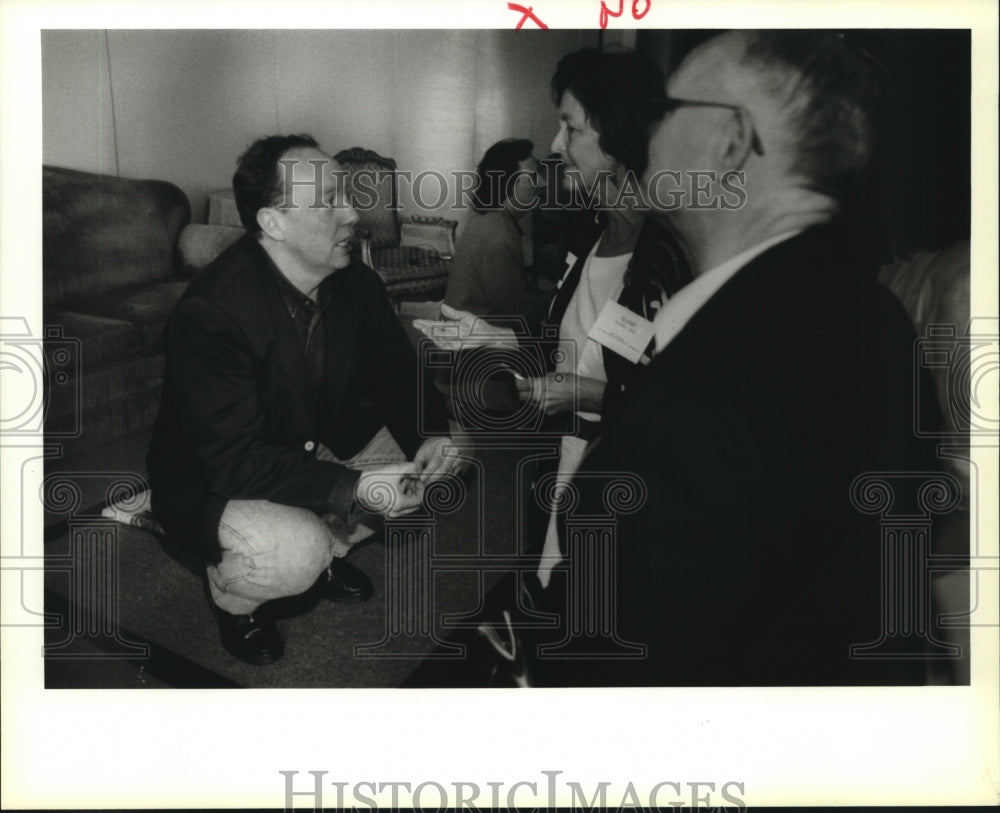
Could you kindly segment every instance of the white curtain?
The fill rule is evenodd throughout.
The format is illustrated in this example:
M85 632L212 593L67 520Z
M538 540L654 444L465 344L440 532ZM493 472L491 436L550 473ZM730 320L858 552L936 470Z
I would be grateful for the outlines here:
M407 182L399 183L399 201L403 214L434 214L458 220L461 228L469 212L452 209L456 196L451 173L456 170L472 171L489 145L504 137L524 137L534 141L538 157L547 155L556 130L556 113L550 97L549 81L559 59L567 52L596 42L595 32L488 30L363 30L355 31L274 31L276 105L278 130L311 132L330 153L358 145L395 159L399 170L415 178L427 172L417 191ZM434 176L448 178L449 188L443 189Z

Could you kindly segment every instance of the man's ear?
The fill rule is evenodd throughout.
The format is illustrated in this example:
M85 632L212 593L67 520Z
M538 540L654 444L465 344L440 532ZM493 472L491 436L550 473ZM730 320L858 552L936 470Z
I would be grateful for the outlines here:
M279 241L283 241L284 235L281 213L274 207L265 207L258 210L256 218L259 225L263 233L275 240Z
M749 155L754 149L755 136L753 127L745 111L741 108L734 110L723 128L719 156L722 164L728 169L738 170L742 168Z

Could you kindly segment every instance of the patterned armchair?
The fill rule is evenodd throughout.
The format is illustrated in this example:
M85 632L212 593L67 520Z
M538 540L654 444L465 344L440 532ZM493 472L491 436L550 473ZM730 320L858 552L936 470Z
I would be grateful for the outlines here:
M414 216L407 218L399 218L395 161L359 146L336 153L334 157L349 174L356 187L356 207L360 216L361 256L364 262L377 271L385 283L393 302L439 299L443 297L452 258L457 221L435 217ZM363 171L365 176L354 179L358 171Z

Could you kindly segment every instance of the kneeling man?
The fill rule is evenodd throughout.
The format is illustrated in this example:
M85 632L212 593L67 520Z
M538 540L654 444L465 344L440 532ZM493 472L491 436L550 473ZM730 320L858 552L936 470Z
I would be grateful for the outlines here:
M399 515L419 507L425 482L454 468L456 458L446 456L446 415L433 387L422 388L428 400L418 404L419 363L376 272L351 258L351 243L358 216L352 207L344 170L308 136L270 136L256 141L240 159L233 181L236 204L247 233L224 252L190 285L167 324L165 336L167 366L162 402L148 458L154 511L172 539L197 547L205 555L208 590L225 648L238 659L257 664L274 662L284 651L276 626L260 606L269 600L303 593L323 576L325 597L341 601L364 601L374 592L366 576L342 561L353 543L370 534L373 517ZM442 434L422 443L418 428L422 424ZM365 457L376 462L376 470L363 466Z

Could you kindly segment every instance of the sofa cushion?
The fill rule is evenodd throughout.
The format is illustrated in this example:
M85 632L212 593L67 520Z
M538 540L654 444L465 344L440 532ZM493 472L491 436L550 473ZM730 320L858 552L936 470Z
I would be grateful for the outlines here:
M45 315L45 326L62 326L62 335L67 339L75 339L80 341L80 369L86 372L139 356L143 342L143 333L141 328L127 321L91 314L54 310L46 310Z
M133 324L139 331L139 351L145 355L161 352L163 345L162 335L167 319L190 281L181 279L155 283L107 292L97 296L84 297L76 300L74 307L79 313L123 321Z
M189 224L182 229L178 241L183 275L191 277L205 267L229 246L246 233L244 229L218 225Z
M60 305L63 310L77 310L70 299L98 290L111 291L175 276L177 268L176 244L179 231L190 219L190 206L186 196L178 187L163 181L126 179L46 166L43 170L43 296L46 305Z
M71 398L60 392L60 396L51 399L46 412L46 426L55 426L52 422L74 415L84 415L102 410L108 411L108 404L116 404L127 396L156 389L153 400L157 400L165 367L165 358L162 354L136 357L95 369L91 367L81 366L77 388Z
M45 425L47 433L55 435L73 431L75 427L79 427L79 434L74 443L74 452L90 449L106 448L110 441L138 432L148 432L154 422L159 406L162 381L154 376L145 388L122 394L116 393L95 407L83 408L78 417L47 413ZM159 364L162 369L162 357L155 357ZM88 385L85 381L83 389L87 391Z

